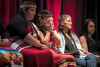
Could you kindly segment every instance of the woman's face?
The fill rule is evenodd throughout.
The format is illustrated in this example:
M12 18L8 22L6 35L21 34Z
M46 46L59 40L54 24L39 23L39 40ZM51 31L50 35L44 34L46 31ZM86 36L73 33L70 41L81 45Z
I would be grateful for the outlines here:
M53 31L54 26L53 21L53 17L45 17L42 22L42 24L47 30L51 30L52 29Z
M26 12L25 17L26 15L27 20L31 20L35 18L34 17L36 14L36 8L32 7L30 7Z
M88 32L92 34L95 32L95 23L94 25L93 21L90 21L88 24Z
M63 29L67 29L71 30L72 28L72 22L71 17L67 17L67 18L62 20L61 23L61 25Z

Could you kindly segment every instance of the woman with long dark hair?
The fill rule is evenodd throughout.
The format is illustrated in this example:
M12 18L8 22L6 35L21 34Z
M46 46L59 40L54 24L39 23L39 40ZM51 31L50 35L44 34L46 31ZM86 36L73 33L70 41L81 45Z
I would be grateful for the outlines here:
M80 39L81 42L84 49L86 49L86 50L95 54L97 49L96 47L97 45L93 37L93 36L95 32L95 22L91 19L86 19L83 25L81 34Z
M97 59L97 64L99 66L98 64L100 64L99 60L100 62L100 49L99 51L100 46L99 45L100 43L94 39L96 28L96 24L94 20L90 18L89 18L87 19L86 19L83 25L82 30L80 36L80 41L84 50L88 52L90 52L94 54L95 54L95 55Z

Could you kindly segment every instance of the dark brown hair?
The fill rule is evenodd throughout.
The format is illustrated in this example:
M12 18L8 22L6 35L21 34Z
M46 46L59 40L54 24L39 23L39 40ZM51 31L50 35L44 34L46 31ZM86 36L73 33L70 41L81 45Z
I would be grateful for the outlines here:
M36 3L33 1L25 1L20 5L19 14L22 14L20 15L24 16L26 11L30 8L36 8Z

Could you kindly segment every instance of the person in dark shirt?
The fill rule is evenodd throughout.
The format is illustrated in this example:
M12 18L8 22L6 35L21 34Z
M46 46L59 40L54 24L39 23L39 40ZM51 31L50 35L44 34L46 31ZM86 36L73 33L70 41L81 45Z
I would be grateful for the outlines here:
M82 30L80 36L80 41L84 50L91 52L91 53L95 54L95 55L97 59L97 66L99 66L100 65L100 61L99 63L100 59L100 52L99 48L100 48L99 44L100 44L99 42L95 40L94 35L95 37L95 32L96 28L95 21L93 19L87 18L89 19L86 19L83 25Z
M80 40L83 46L83 48L90 52L94 53L95 54L96 54L98 46L97 48L97 46L96 42L93 37L93 36L95 32L95 22L91 19L86 19L83 25L81 34L80 35Z
M26 39L27 43L30 44L30 42L32 46L39 47L40 48L41 47L42 49L43 46L44 45L39 42L37 42L39 41L35 39L31 34L34 34L35 32L36 31L32 30L32 25L34 17L36 13L36 4L35 4L32 2L33 3L29 2L25 2L23 3L25 4L20 6L21 10L19 12L15 17L15 18L12 19L7 28L8 32L10 33L10 37L15 37L15 39ZM31 42L27 41L29 40L33 42ZM46 48L45 45L44 48ZM35 45L36 44L38 45Z

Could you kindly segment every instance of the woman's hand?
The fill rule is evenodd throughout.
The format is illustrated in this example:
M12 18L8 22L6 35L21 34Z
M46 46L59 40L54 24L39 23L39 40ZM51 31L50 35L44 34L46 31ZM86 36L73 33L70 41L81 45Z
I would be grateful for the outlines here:
M42 40L44 41L41 41L42 44L48 45L48 41Z
M91 52L85 51L83 52L87 55L93 54Z
M43 45L42 44L41 49L48 49L49 47L45 45Z

